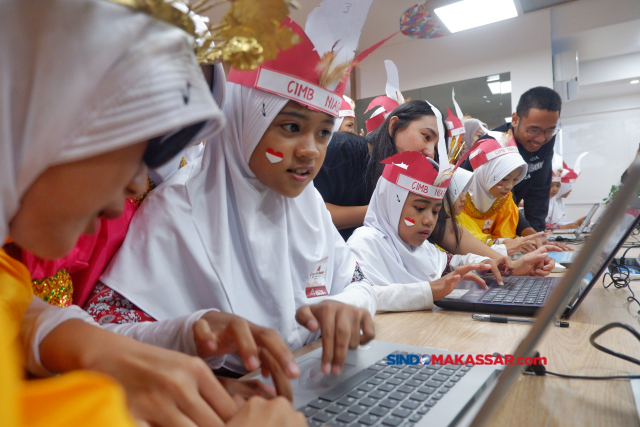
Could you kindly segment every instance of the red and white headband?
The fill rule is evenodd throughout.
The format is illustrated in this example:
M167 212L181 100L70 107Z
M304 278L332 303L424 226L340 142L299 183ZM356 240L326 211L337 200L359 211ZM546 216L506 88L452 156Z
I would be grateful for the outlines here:
M404 103L405 99L399 89L399 75L396 65L390 60L384 60L387 77L385 89L386 95L377 97L371 101L367 108L366 113L376 108L371 117L364 122L367 129L367 134L379 128L391 112L400 105Z
M334 1L325 0L307 16L306 31L288 17L281 25L287 27L299 38L300 42L289 49L281 51L276 59L264 62L254 71L239 71L232 68L227 81L269 92L293 100L314 110L322 111L335 117L339 117L348 75L355 66L396 33L379 42L355 56L362 27L373 0L351 0L348 14L336 13Z
M474 170L494 159L501 156L514 153L517 154L519 153L514 137L507 138L506 134L495 132L489 132L490 136L497 133L500 135L494 135L506 141L499 142L497 139L490 139L488 138L477 142L472 149L469 155L470 162Z
M441 200L444 196L451 179L451 177L435 186L439 174L437 164L420 153L413 151L406 151L390 157L381 162L385 165L382 175L383 178L390 182L415 194L432 199Z

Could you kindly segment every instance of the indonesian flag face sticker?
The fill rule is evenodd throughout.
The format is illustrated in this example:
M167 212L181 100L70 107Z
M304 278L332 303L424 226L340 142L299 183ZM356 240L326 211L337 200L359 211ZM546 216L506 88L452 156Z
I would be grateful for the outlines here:
M268 159L271 163L278 163L282 161L283 159L283 153L275 150L271 148L267 148L266 153L266 155Z
M408 217L407 216L404 220L405 224L410 227L415 225L415 220L412 219Z

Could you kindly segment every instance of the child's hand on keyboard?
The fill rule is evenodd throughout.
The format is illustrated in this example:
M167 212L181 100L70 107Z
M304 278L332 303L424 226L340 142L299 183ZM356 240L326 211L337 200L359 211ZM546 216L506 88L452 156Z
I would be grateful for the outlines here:
M529 275L538 276L547 276L552 270L555 265L555 261L547 255L548 250L546 246L543 246L535 251L522 257L514 262L515 269L514 270L514 275L519 276L525 276ZM548 245L552 248L554 246Z
M476 263L468 264L458 267L450 273L441 277L442 278L430 282L434 302L448 296L463 279L471 280L479 284L484 289L489 289L483 279L473 272L474 270L483 271L491 270L491 265L488 263L484 264Z
M321 369L324 374L340 375L349 348L353 349L372 340L375 335L375 329L371 315L368 310L339 302L330 300L326 300L319 303L301 307L296 314L296 319L299 324L314 332L320 329L322 333L322 340L323 348Z

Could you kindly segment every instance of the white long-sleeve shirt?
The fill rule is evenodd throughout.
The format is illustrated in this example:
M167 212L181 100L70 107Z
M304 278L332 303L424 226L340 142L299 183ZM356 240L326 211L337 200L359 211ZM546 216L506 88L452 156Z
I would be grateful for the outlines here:
M168 349L179 351L194 356L198 356L193 334L193 324L205 314L212 310L200 310L190 315L158 322L148 322L121 324L98 325L90 315L77 306L63 308L50 305L36 297L34 297L25 314L21 327L21 336L27 359L27 370L35 376L50 376L55 374L42 365L40 355L40 345L50 332L67 320L76 319L137 340L149 344ZM205 360L213 368L220 367L226 358L222 356Z

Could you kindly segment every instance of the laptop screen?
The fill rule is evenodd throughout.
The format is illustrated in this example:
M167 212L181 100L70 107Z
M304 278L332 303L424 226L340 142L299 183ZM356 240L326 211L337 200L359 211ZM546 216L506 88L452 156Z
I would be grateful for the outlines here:
M535 321L526 337L521 341L514 353L514 357L530 357L546 331L562 312L566 312L567 301L575 292L575 288L589 282L586 291L594 284L596 279L611 260L623 242L637 224L640 211L640 200L638 200L638 189L640 185L640 158L637 158L629 169L628 178L615 197L608 205L599 223L574 262L537 315ZM523 370L523 366L512 365L506 366L497 383L470 425L476 427L488 425L494 410L499 406L502 397L506 395L510 386ZM584 291L574 306L578 305L586 292Z
M598 209L601 203L597 203L592 206L592 207L585 218L585 219L577 229L575 232L575 238L577 239L583 231L585 227L589 225L593 216Z
M570 300L562 317L567 318L573 314L604 271L613 259L621 247L632 232L640 223L640 196L632 204L627 207L623 219L610 236L601 254L583 279L574 297Z

